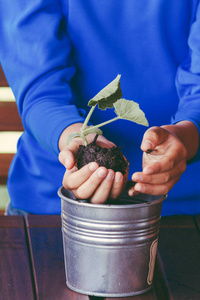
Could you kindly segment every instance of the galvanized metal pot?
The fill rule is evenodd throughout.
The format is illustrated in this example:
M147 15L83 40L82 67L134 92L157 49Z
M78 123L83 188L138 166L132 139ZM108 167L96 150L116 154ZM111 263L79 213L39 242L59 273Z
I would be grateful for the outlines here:
M151 289L152 285L157 246L162 203L166 196L155 196L143 195L137 196L131 198L124 194L116 204L105 204L101 205L91 204L86 201L79 201L74 198L73 194L62 187L58 193L62 201L62 226L64 253L66 276L66 283L69 288L77 292L84 294L103 297L124 297L136 295L143 293Z

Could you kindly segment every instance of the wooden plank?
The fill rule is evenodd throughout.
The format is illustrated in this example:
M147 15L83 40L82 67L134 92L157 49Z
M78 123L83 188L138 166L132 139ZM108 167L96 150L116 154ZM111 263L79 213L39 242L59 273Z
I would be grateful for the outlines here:
M65 283L66 281L65 277L64 262L62 242L61 223L60 216L47 216L28 215L26 218L27 227L31 250L32 259L34 266L34 273L36 288L37 299L42 300L85 300L89 300L89 296L79 294L68 289Z
M3 228L16 228L14 227L19 228L23 228L24 230L24 224L23 217L19 216L5 216L0 218L0 226L1 230Z
M194 221L192 217L191 216L177 215L178 216L173 216L163 217L161 218L161 222L160 227L162 228L166 227L167 228L179 228L177 227L184 228L194 228Z
M0 184L5 184L7 180L8 173L11 162L14 156L14 154L8 153L0 153Z
M0 118L0 131L22 131L24 130L22 124L21 119L19 115L17 107L16 102L13 102L4 101L0 102L0 113L1 111Z
M8 86L8 84L6 78L2 69L1 65L0 64L0 87L4 87Z
M30 300L35 299L32 281L32 277L29 262L29 255L27 247L26 235L24 227L23 216L0 216L0 299L13 300L25 300L29 299Z
M195 221L198 227L200 233L200 215L196 215L198 216L195 216Z
M125 297L118 297L106 298L102 298L100 299L111 300L123 300L121 299L126 300L124 299L131 300L156 300L158 299L156 294L154 290L152 290L148 292L140 295ZM94 297L97 299L98 299L98 297ZM95 298L90 298L93 300ZM164 299L163 299L161 300L166 300Z
M163 272L165 275L166 284L169 291L170 299L178 300L191 299L200 299L200 287L199 283L200 279L200 236L195 225L192 217L188 216L173 216L171 217L162 218L158 245L159 257Z
M163 266L162 265L160 258L159 251L157 251L157 255L155 264L154 281L154 288L156 292L157 298L158 300L162 299L163 300L168 300L170 299L170 295L168 290L168 286L166 282L166 279Z

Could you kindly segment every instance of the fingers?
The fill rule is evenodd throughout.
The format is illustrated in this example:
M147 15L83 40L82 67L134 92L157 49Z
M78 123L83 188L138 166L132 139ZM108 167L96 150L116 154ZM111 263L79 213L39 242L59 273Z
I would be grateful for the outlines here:
M144 194L155 195L165 195L172 189L176 182L177 183L179 181L180 177L177 177L175 178L169 182L165 184L161 184L157 185L146 184L136 183L136 186L135 184L134 189L129 190L129 195L132 196L139 192Z
M108 170L104 167L99 167L87 180L74 191L75 195L79 198L86 199L90 198L95 192L106 177L108 173Z
M146 183L153 184L161 184L166 183L181 175L185 170L186 168L186 163L183 161L181 161L181 162L177 164L175 168L173 168L169 173L168 171L166 172L151 174L146 174L143 172L138 172L133 174L132 176L132 180L136 182Z
M78 171L77 167L73 167L72 169L68 170L66 170L63 180L63 184L66 189L70 190L74 190L76 189L86 181L90 178L90 177L98 168L99 167L97 163L95 162L91 162L91 163L86 165L79 170Z
M107 174L105 178L98 187L95 191L95 192L90 199L90 202L93 203L100 204L105 202L108 198L109 197L112 186L114 180L115 174L113 170L108 170Z
M83 199L90 199L90 203L104 203L108 197L115 199L121 194L124 184L123 179L124 179L123 175L119 172L115 172L109 169L109 170L104 167L98 167L98 165L95 161L78 170L75 166L70 170L66 170L63 180L63 184L66 189L71 190L74 194L76 198Z
M180 151L176 149L170 149L170 151L166 151L166 154L162 156L160 155L153 155L153 157L149 154L144 153L143 156L143 167L144 165L143 172L145 174L149 174L165 172L170 170L176 167L176 165L180 163L182 161L186 162L185 161L182 156ZM179 155L177 154L178 152L179 154Z
M147 152L149 152L155 149L156 147L157 146L163 143L167 138L169 133L167 132L169 131L162 129L164 128L156 127L150 127L145 133L143 137L142 143L141 146L142 151Z
M133 174L132 176L132 180L136 182L137 182L134 187L129 190L129 194L130 196L138 192L146 194L156 195L167 194L169 191L180 178L180 177L185 170L186 168L186 162L183 160L180 162L173 168L169 171L153 174L144 174L144 172L138 172Z
M59 153L59 161L68 169L72 169L74 167L75 163L75 159L80 143L79 143L75 141L73 143L73 141Z
M146 174L160 173L165 172L171 170L176 167L177 164L182 161L186 162L186 149L182 142L173 134L166 130L167 129L154 127L145 133L143 141L141 146L145 151L145 144L148 144L148 142L151 138L151 142L154 148L151 152L147 151L143 153L143 173Z
M126 176L125 179L121 172L116 172L115 177L113 184L112 189L110 193L110 198L115 199L117 199L121 193L125 185L126 180Z
M114 171L112 170L108 170L107 176L105 178L96 190L94 194L92 196L90 200L91 203L96 203L100 204L105 203L108 198L115 199L117 199L121 193L123 188L123 178L124 180L122 173L118 172L114 173Z

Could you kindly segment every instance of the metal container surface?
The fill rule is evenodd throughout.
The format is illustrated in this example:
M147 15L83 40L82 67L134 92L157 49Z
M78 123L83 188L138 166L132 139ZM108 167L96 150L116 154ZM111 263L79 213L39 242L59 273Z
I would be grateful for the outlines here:
M120 205L101 204L101 205L92 204L76 200L71 192L62 187L58 193L62 201L62 226L64 253L66 276L66 283L69 288L77 292L84 294L103 297L124 297L136 295L143 293L151 289L152 285L157 246L161 211L163 200L167 197L163 196L158 196L140 195L140 199L147 201L147 203L133 204L123 204L123 199L120 199Z

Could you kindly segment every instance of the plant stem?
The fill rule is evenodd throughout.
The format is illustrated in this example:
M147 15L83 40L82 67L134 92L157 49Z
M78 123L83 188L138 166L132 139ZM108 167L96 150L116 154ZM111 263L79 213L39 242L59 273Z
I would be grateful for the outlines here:
M84 122L82 127L81 128L81 136L84 142L84 145L87 146L88 142L86 138L86 136L85 131L90 118L96 106L97 105L93 106L92 106Z
M94 106L92 106L85 120L81 129L81 137L83 138L85 146L88 144L86 137L87 133L88 134L94 129L101 127L110 123L119 119L121 118L119 117L118 116L110 120L106 121L94 126L89 127L91 128L86 129L87 127L87 125L94 110L97 104Z
M84 145L87 146L88 145L88 141L87 140L85 134L82 134L81 136L84 142Z
M90 128L86 129L82 132L84 132L84 135L90 133L91 130L93 129L101 127L110 123L119 119L120 119L120 117L116 117L112 119L99 124L91 127L91 129Z
M82 132L84 132L86 128L90 118L96 106L97 105L93 106L92 106L85 120L81 129Z

